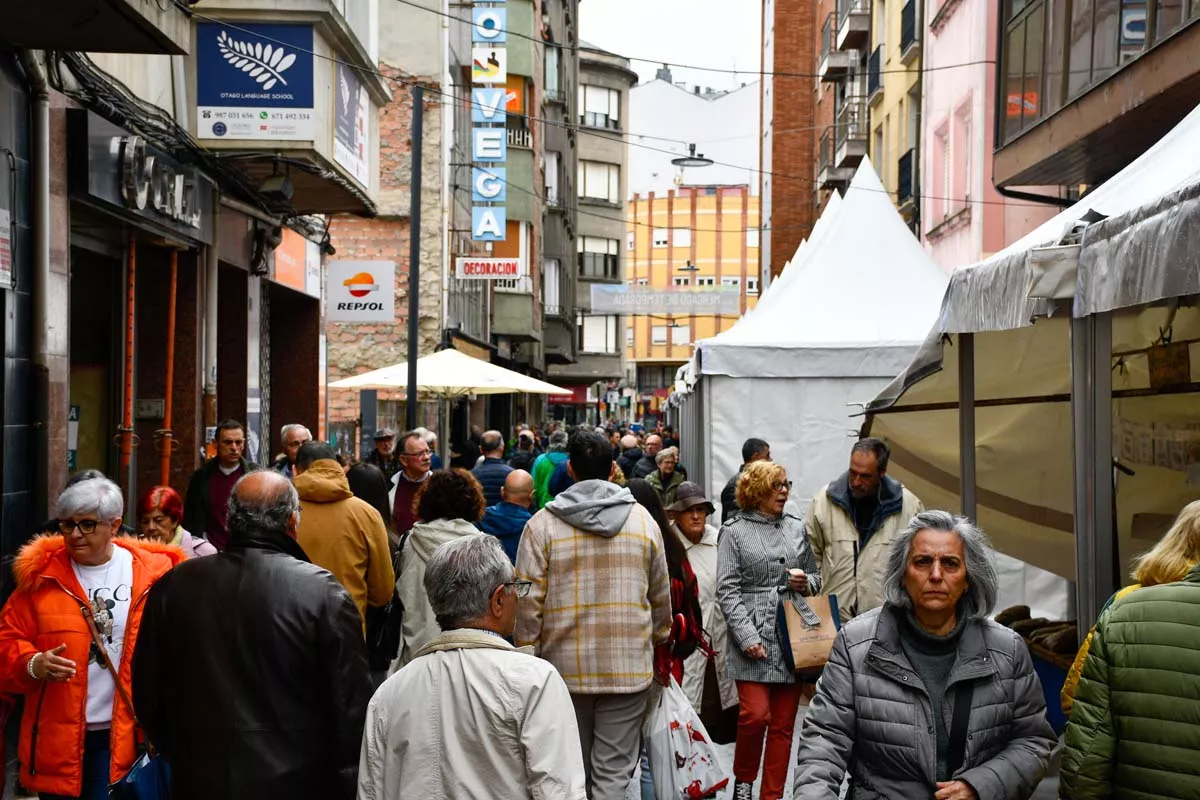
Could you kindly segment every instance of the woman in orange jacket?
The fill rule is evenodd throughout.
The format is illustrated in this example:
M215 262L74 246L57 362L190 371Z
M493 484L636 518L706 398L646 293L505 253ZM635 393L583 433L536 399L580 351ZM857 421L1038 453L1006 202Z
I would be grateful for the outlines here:
M70 486L57 500L57 516L61 534L38 536L22 548L13 566L17 587L0 614L0 691L25 695L18 751L23 785L39 792L41 798L107 799L108 783L125 775L135 761L139 741L132 710L123 698L130 695L132 657L145 600L151 585L184 558L181 549L167 545L115 536L121 525L123 500L120 489L108 479L93 479ZM89 615L96 626L102 648L96 646L89 625ZM118 688L106 666L109 659L117 671Z

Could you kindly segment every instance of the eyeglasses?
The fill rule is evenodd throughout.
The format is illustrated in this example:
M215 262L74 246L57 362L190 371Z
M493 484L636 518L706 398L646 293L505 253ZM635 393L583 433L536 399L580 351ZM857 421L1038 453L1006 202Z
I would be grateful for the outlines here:
M790 491L793 485L793 481L789 480L788 481L774 482L771 486L773 490L777 492L786 490Z
M431 450L425 450L415 453L409 453L407 452L402 455L406 458L411 458L420 460L431 457Z
M66 519L60 519L58 522L58 528L63 535L68 536L72 534L77 527L83 535L88 536L94 534L101 521L93 519L72 520Z
M515 595L519 598L524 598L528 596L532 587L532 581L526 580L519 580L507 582L502 586L509 587L513 587Z

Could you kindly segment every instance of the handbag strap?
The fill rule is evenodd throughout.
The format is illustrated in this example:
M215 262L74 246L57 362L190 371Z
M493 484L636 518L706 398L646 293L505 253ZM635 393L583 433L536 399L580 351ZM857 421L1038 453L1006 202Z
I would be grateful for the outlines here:
M947 775L952 777L962 765L964 759L973 694L973 683L969 681L962 681L955 686L953 717L949 734L947 757Z
M107 650L99 633L92 608L85 604L81 604L80 608L88 626L92 641L98 651L98 658L103 659L104 665L112 676L115 689L128 709L136 727L141 730L148 749L151 753L155 751L137 717L131 697L121 682Z

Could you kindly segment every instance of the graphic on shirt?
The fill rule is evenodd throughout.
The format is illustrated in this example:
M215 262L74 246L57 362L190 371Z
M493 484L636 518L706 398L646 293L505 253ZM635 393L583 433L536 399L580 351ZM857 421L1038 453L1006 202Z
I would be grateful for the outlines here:
M98 633L107 646L111 646L113 642L114 617L113 610L116 606L116 601L112 599L107 599L102 596L104 589L97 589L91 598L92 611ZM105 666L105 656L101 654L94 640L89 649L89 665L94 663ZM117 587L118 592L123 587ZM124 587L127 593L129 587Z

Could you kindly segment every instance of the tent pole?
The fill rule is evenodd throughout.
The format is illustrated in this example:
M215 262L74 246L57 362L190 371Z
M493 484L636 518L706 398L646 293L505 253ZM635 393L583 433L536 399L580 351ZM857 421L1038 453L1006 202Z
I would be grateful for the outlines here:
M976 427L975 396L975 358L974 337L971 332L957 335L959 380L959 424L961 513L969 519L977 520Z

